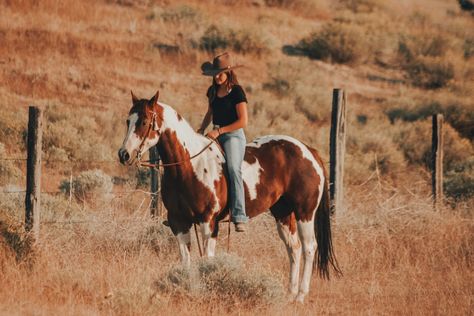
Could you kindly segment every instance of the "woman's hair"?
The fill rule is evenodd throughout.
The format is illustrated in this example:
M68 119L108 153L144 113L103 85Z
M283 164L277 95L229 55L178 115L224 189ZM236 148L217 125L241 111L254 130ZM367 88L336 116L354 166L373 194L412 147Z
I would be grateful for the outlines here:
M238 85L239 84L236 73L232 70L230 70L226 72L227 76L227 82L226 80L227 90L230 90L234 85ZM212 103L215 98L217 94L217 88L218 86L216 82L214 77L213 76L212 83L212 84L208 92L208 95L209 105Z

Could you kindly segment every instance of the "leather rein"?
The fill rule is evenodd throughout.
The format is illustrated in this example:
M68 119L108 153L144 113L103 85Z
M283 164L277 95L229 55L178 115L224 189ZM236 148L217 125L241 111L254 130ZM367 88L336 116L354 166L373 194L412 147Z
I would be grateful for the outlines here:
M136 155L137 163L136 161L137 166L149 167L154 168L164 167L168 167L180 165L190 161L201 154L214 143L218 144L215 139L205 136L211 141L207 145L196 154L187 159L181 161L169 163L153 163L149 160L145 161L141 161L141 159L145 142L148 138L152 130L158 130L158 127L156 121L157 114L153 110L152 115L152 119L150 122L146 135L141 142ZM219 145L218 148L222 151Z

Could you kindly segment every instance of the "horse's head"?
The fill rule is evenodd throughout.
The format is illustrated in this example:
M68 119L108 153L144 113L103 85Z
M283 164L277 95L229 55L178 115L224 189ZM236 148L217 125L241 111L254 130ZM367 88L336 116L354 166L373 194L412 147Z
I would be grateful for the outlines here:
M159 91L149 100L143 99L139 99L132 93L132 102L133 104L126 122L127 126L127 133L121 147L118 152L119 157L121 164L131 164L140 159L142 154L157 143L159 139L160 129L163 122L163 109L158 103Z

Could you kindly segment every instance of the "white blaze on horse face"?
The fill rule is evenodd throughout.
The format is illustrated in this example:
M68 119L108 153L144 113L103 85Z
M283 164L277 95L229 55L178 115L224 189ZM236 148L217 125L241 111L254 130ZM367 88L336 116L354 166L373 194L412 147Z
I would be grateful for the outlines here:
M138 114L136 113L132 113L128 118L129 123L127 133L120 150L124 149L131 155L134 150L138 149L139 146L141 141L140 139L135 133L136 122L138 121Z
M215 197L216 203L213 210L214 213L220 211L220 207L215 188L215 181L219 181L223 171L222 164L224 162L224 158L216 144L212 144L211 146L198 156L191 160L193 171L197 178ZM175 132L178 140L183 147L187 150L190 156L195 155L208 145L211 140L195 132L189 124L183 118L179 119L176 111L169 106L160 102L159 105L163 107L163 123L161 129L162 131L169 129Z
M316 160L310 150L303 143L296 139L289 136L283 135L268 135L266 136L260 137L256 139L252 142L247 144L248 147L253 147L258 148L262 146L262 145L271 141L286 141L291 143L299 147L302 152L303 157L311 162L315 171L319 177L320 181L318 189L319 194L317 204L318 206L321 200L324 187L324 183L325 179L324 174L322 167Z
M257 197L257 190L256 188L259 183L260 175L261 171L263 170L260 165L258 159L256 159L256 161L252 164L250 164L244 160L241 167L243 180L247 185L247 186L249 193L249 198L254 201Z

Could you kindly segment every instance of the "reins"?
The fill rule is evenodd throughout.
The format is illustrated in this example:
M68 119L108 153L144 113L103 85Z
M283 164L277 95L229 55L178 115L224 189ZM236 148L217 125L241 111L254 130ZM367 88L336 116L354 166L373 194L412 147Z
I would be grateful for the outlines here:
M156 123L156 118L157 114L153 110L152 115L152 119L150 122L146 135L141 142L138 149L136 159L137 157L137 166L150 167L150 168L169 167L183 164L190 161L202 153L214 143L218 145L219 150L222 152L222 150L220 146L215 139L205 136L211 141L207 145L196 154L185 160L169 163L153 163L149 160L145 161L141 161L142 151L146 140L150 134L151 130L153 129L157 130L159 127L155 127Z
M169 163L163 163L157 162L159 163L153 163L152 164L150 160L144 161L138 161L137 163L141 166L155 168L163 167L167 167L179 165L190 161L201 154L215 142L215 140L208 137L210 139L211 139L210 143L208 144L196 154L187 159L181 161Z

